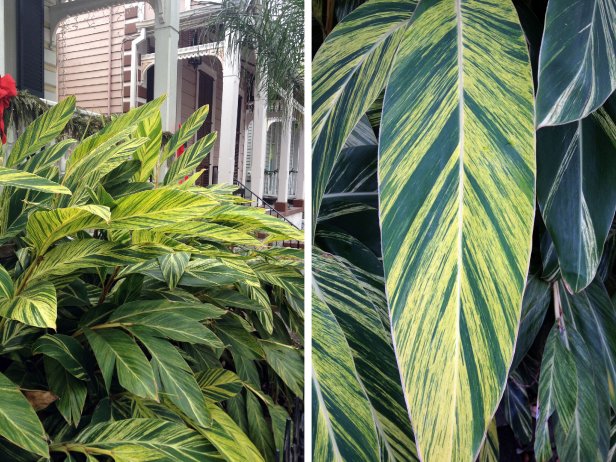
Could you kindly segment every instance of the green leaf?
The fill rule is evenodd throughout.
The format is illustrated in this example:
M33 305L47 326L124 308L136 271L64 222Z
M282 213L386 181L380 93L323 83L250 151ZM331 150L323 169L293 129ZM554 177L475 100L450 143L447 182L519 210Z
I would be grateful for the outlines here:
M43 177L27 172L20 170L16 170L0 166L0 186L10 186L23 189L30 189L52 194L72 194L70 190L64 186L58 184Z
M560 458L564 461L576 461L605 460L606 454L600 457L599 440L599 411L593 374L593 367L591 357L581 337L573 329L567 328L568 345L575 363L576 384L575 407L568 423L558 408L559 421L555 432L557 449Z
M212 200L204 196L184 191L165 189L157 189L140 192L119 199L111 214L110 228L114 229L129 230L148 229L182 222L199 217L215 204Z
M76 378L82 380L88 380L85 363L85 351L79 342L75 338L61 334L52 335L48 334L39 338L34 344L32 348L33 354L42 354L57 361L64 369Z
M516 438L522 446L530 445L533 435L531 409L526 390L521 382L519 375L514 372L510 377L502 399L503 414L505 419L513 431Z
M141 182L147 181L153 173L158 161L160 153L162 140L162 123L160 111L156 111L153 115L140 121L135 134L139 137L146 137L150 140L135 152L135 158L141 162L139 171L135 175L135 180Z
M610 381L613 387L616 383L616 312L605 287L599 278L594 280L583 292L573 295L569 294L561 282L559 286L559 298L564 314L575 327L583 342L588 348L591 354L594 373L603 375L606 381Z
M484 441L478 457L478 462L499 462L499 448L498 433L496 424L495 420L492 420L488 427L486 438Z
M171 165L164 179L164 185L172 184L184 179L184 177L191 174L196 169L213 147L217 137L215 132L201 138L187 149L183 154L175 159Z
M15 166L28 156L36 152L59 136L74 113L76 100L75 96L69 96L57 104L40 116L26 128L16 141L7 160L7 166L11 168Z
M474 2L471 6L455 0L425 0L417 6L412 25L400 43L385 95L379 145L379 201L384 265L394 344L419 454L427 461L474 460L502 395L513 356L523 292L529 261L534 215L534 158L533 88L526 42L511 2Z
M177 132L173 134L163 149L162 160L165 160L176 153L179 148L193 138L193 137L201 127L207 118L209 111L209 105L204 105L198 109L186 119Z
M530 275L527 280L522 303L522 311L514 358L511 366L511 370L515 370L522 360L527 354L542 326L550 305L551 295L549 284L533 275Z
M301 398L303 395L304 382L303 381L304 374L303 359L299 352L294 348L286 345L276 344L266 341L260 341L261 345L265 353L266 361L269 365L289 388L293 391L293 393Z
M211 425L212 419L204 397L192 371L177 349L170 343L151 335L151 330L140 328L131 328L131 332L135 334L148 350L152 356L151 362L155 373L161 386L161 393L200 426L207 427Z
M359 279L353 270L353 266L344 260L324 254L315 254L313 258L313 278L319 289L320 297L328 306L345 335L352 352L358 376L366 392L376 417L377 429L386 442L385 447L390 456L396 460L417 460L411 425L408 415L395 355L388 326L384 326L379 315L379 310L387 311L382 278L375 280L378 290Z
M182 276L187 265L190 259L190 253L178 252L176 253L168 254L158 257L159 266L165 279L170 289L174 290Z
M114 311L109 320L111 322L117 322L130 323L136 318L145 315L171 313L177 313L197 321L201 321L207 319L217 319L224 315L226 311L210 304L195 302L172 301L170 300L162 299L160 300L139 300L127 303L119 307Z
M116 462L198 462L219 461L220 457L208 441L193 430L176 423L153 419L127 419L114 422L94 425L87 428L78 435L74 442L77 448L111 450ZM92 453L96 451L87 451Z
M114 365L116 366L120 384L129 391L138 396L157 400L157 389L152 368L143 352L131 337L119 329L102 329L96 330L86 329L85 334L91 346L102 373L107 389L110 388Z
M7 439L12 443L20 447L43 457L49 457L49 452L46 440L45 431L34 410L15 384L9 380L6 376L0 373L0 435Z
M206 398L210 402L220 402L231 398L237 395L243 389L243 384L239 377L232 371L221 368L212 368L196 374L198 384Z
M312 348L313 368L312 430L313 446L312 460L323 461L379 460L380 446L369 400L357 374L351 350L338 323L328 307L318 297L314 296L312 306L313 344Z
M0 315L23 323L29 325L43 328L47 327L56 329L57 308L56 291L54 285L46 281L40 281L28 285L20 293L15 295L10 299L0 300Z
M264 456L266 460L273 461L275 452L273 434L264 416L263 407L253 393L247 393L246 398L246 403L248 427L248 432L250 439Z
M44 362L47 379L50 388L58 397L55 405L68 424L77 427L80 422L87 394L87 388L86 384L72 375L58 362L49 358L45 358Z
M616 42L616 26L614 7L612 0L549 0L547 9L539 62L539 85L537 95L537 125L541 127L551 125L558 125L582 119L601 106L616 88L616 54L614 50Z
M594 279L616 208L616 185L610 179L616 177L616 125L603 108L584 119L564 126L540 128L537 137L537 197L545 224L554 243L562 275L573 292L580 292Z
M320 48L314 59L312 80L313 94L312 140L313 154L312 163L314 183L312 195L313 221L315 225L322 197L338 155L348 137L362 116L381 92L386 83L396 50L404 33L411 21L417 0L373 0L357 8L337 26Z
M209 405L208 407L212 415L213 423L211 427L198 430L215 446L218 451L226 460L242 462L264 462L264 459L255 446L237 424L222 410L214 405Z
M110 211L108 207L97 205L85 205L76 207L63 208L47 211L38 211L30 215L28 221L26 228L26 239L34 248L38 255L42 255L54 242L67 236L73 235L80 231L90 229L103 227L110 218Z
M565 335L559 331L559 327L555 324L550 333L544 349L539 380L538 403L539 414L537 418L534 448L536 457L539 462L548 462L552 457L552 453L548 420L556 411L560 420L568 429L572 421L576 402L577 388L575 361L571 352L567 349Z
M5 299L11 299L14 294L14 284L9 274L5 268L0 265L0 300Z

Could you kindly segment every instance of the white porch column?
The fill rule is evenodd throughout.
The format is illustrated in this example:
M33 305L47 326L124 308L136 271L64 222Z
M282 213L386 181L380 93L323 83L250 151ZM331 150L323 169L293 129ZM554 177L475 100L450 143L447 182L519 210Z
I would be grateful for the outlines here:
M5 19L5 0L0 0L0 76L3 76L6 72L6 62L5 58L6 54L6 49L8 41L6 36Z
M231 43L229 34L227 31L225 41L225 62L223 68L223 89L221 115L220 138L218 162L218 182L230 184L233 183L233 179L235 164L235 155L236 137L238 105L240 78L240 57L237 49L231 49Z
M295 194L294 205L299 207L303 207L304 193L304 134L303 123L299 125L300 134L299 132L298 149L298 157L296 187Z
M178 67L177 63L178 53L179 27L179 5L177 0L161 0L163 12L157 12L155 23L155 66L154 89L154 98L166 93L167 97L161 108L162 124L163 130L175 132L176 128L176 107Z
M287 114L284 118L282 126L281 145L278 172L278 190L275 208L280 211L286 211L288 208L288 188L289 182L290 156L292 136L292 114Z
M267 115L268 101L267 90L258 83L256 85L253 118L253 138L251 168L251 190L260 197L263 197L264 187L264 174L266 157L267 137Z

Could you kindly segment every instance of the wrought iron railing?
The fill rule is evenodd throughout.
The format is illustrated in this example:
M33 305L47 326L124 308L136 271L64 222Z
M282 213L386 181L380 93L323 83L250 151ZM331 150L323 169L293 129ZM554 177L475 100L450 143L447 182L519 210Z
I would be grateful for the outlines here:
M245 198L251 200L251 203L245 204L249 206L254 202L255 206L266 209L269 214L277 217L297 229L300 229L281 213L236 178L235 177L234 184L239 187L235 194L240 195ZM286 240L281 242L282 247L303 248L303 243L296 240Z

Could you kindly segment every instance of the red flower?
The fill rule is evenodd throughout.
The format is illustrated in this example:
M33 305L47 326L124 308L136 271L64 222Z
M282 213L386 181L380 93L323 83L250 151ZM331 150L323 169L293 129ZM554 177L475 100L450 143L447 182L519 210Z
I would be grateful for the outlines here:
M6 137L4 119L4 111L9 107L11 98L17 96L17 91L15 82L11 75L8 74L0 78L0 137L2 144L6 144Z

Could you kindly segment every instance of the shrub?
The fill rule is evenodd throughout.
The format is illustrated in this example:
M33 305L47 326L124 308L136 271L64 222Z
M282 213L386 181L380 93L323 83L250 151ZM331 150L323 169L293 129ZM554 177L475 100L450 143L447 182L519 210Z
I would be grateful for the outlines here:
M192 139L208 114L207 105L196 111L161 150L160 98L114 119L104 129L78 142L72 139L56 141L73 113L76 99L70 97L53 107L26 128L0 165L0 427L3 460L59 460L174 461L231 460L272 460L282 448L287 419L301 407L302 385L302 254L295 250L270 245L281 239L301 239L300 232L233 195L233 186L217 185L205 189L194 185L201 172L193 173L214 144L216 133L201 138L176 159L176 150ZM65 168L59 170L60 159L66 158ZM164 176L160 173L167 162L170 167Z

